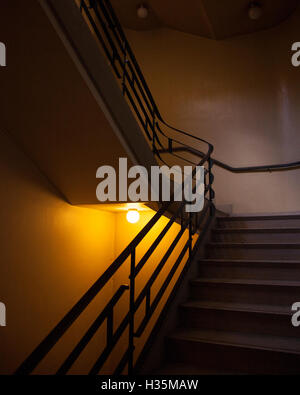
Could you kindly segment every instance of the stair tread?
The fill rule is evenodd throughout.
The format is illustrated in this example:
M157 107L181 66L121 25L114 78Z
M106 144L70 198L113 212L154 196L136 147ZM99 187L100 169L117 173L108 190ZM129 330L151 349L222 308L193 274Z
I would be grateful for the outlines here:
M299 227L289 228L291 227L277 228L272 227L274 228L217 228L213 229L213 232L220 233L241 233L239 232L248 233L284 233L293 232L300 233L300 229Z
M230 311L234 311L255 313L259 313L285 315L291 315L290 306L280 306L257 304L236 303L224 302L201 301L195 300L190 300L180 305L183 308L193 308L212 309Z
M278 280L262 280L254 279L220 278L196 278L191 280L192 283L208 283L229 284L262 285L284 286L300 287L300 281Z
M184 340L205 343L217 344L255 349L259 349L280 352L295 354L300 354L300 338L272 336L250 333L208 330L190 329L177 329L174 333L169 336L169 338L177 340Z

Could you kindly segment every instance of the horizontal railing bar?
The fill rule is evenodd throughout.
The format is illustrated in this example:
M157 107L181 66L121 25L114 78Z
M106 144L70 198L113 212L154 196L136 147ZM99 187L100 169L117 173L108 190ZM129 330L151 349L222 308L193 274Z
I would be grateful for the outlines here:
M168 222L164 229L162 231L145 254L141 259L137 265L135 269L135 276L137 276L158 245L171 227L175 221L182 207L180 206L176 212L171 218Z
M148 131L144 121L142 118L141 114L140 114L136 105L126 85L125 88L125 92L134 110L137 115L140 122L143 127L144 130L147 136L150 141L152 140L152 138Z
M125 368L126 364L128 363L129 355L129 349L127 349L118 365L114 371L113 376L120 376Z
M294 170L300 168L300 161L292 162L284 164L264 165L257 166L239 167L233 167L213 158L212 159L213 164L224 169L234 173L243 173L260 172L264 172L290 170ZM173 150L175 152L188 152L203 158L206 154L193 148L189 147L174 147ZM169 153L168 149L158 149L159 153L163 154L167 154ZM192 163L195 165L197 163Z
M66 374L83 351L89 342L93 337L106 318L108 318L108 314L109 314L111 310L120 299L126 290L130 290L128 285L122 285L117 291L110 301L105 307L75 347L58 370L56 374L61 375Z
M150 113L156 112L155 111L155 110L151 105L149 102L139 79L130 61L128 64L128 65L131 72L135 77L135 81L138 87L139 87L139 91L140 91L145 102L147 106Z
M173 277L177 270L182 260L188 249L190 244L190 240L187 240L180 254L176 260L172 268L164 282L162 286L158 292L152 303L148 314L144 318L135 334L135 337L140 337L142 334L152 316L156 309L164 293Z
M212 148L212 144L211 144L207 141L203 139L191 134L187 132L174 127L173 127L167 123L160 117L158 117L163 124L167 127L179 133L187 136L194 139L202 142L206 144L210 147L211 146Z
M122 40L126 43L127 50L129 55L132 60L134 66L142 84L147 95L154 109L159 120L167 127L175 131L190 137L196 140L203 142L209 146L211 146L211 144L205 140L179 129L173 127L164 121L160 113L145 79L141 71L137 61L134 55L130 45L125 35L118 19L109 1L105 1L108 9L118 30Z
M135 302L135 310L136 312L144 299L147 295L147 289L152 286L161 271L165 265L165 264L173 251L186 230L189 221L185 221L177 235L171 244L158 265L150 277L143 289L140 293Z
M126 329L128 325L129 321L129 313L128 313L123 320L115 332L115 333L110 343L105 348L89 372L89 375L97 375L104 364L117 343Z
M115 44L111 38L104 22L99 12L97 7L97 3L95 1L95 7L93 9L96 15L107 38L111 48L113 52L116 56L116 59L119 63L122 68L127 64L129 65L129 63L124 63L119 53ZM125 75L133 92L135 97L138 102L141 109L151 128L151 121L147 112L135 88L133 83L127 70L124 70ZM145 101L146 98L142 91L139 83L138 85L139 89ZM87 10L85 5L84 9L86 13L88 13L89 18L91 18L90 12ZM96 25L93 25L93 28L98 31L97 38L99 34L100 35L99 31ZM103 46L107 48L103 40L101 42ZM139 113L137 107L134 112ZM149 112L153 112L153 109L149 108ZM124 50L121 46L120 49L122 53ZM131 64L130 65L131 70L133 71ZM128 96L129 95L129 91L127 91ZM107 55L109 52L107 49ZM120 77L120 74L117 75Z
M159 124L159 122L156 123L158 131L166 138L169 140L172 140L173 143L181 144L179 145L189 148L191 147L186 143L185 143L167 135L161 128ZM193 137L203 143L208 144L209 150L211 154L213 150L213 146L205 141L206 140L199 139L195 136ZM168 151L170 152L169 148ZM172 148L172 150L171 153L173 150ZM160 122L162 122L161 120ZM163 150L162 152L164 152Z
M190 164L193 165L197 165L196 163L190 160L172 152L171 155ZM161 151L160 149L159 151Z
M116 49L116 46L112 38L102 17L99 12L97 4L97 2L92 3L96 6L90 8L92 8L93 9L96 16L101 25L101 26L110 46L113 51ZM121 58L119 54L118 55L120 62L121 60Z
M147 112L136 90L134 86L131 82L132 81L128 79L129 83L129 85L134 94L135 97L143 113L146 120L148 121L149 125L153 131L153 127L151 123L151 120L148 113ZM130 93L129 91L128 93Z
M84 1L82 1L81 6L85 12L86 16L87 14L88 19L92 26L98 39L100 42L115 72L118 78L122 77L121 76L119 72L114 63L110 53L100 33L98 28L95 23L95 22Z
M139 66L134 54L128 41L124 33L120 23L110 2L105 0L105 2L112 18L119 33L121 38L126 44L128 54L132 60L133 64L135 68L139 78L150 101L155 111L159 118L160 114L156 104L154 100L150 90L142 73Z

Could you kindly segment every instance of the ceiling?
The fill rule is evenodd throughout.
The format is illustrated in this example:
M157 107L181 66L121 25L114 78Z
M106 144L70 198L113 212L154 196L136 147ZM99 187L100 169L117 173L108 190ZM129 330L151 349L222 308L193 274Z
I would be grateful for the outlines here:
M263 11L263 15L260 20L254 21L248 17L248 12L250 0L190 0L186 1L180 0L110 0L123 26L135 30L149 30L166 27L192 34L213 39L223 39L237 35L246 34L273 27L289 17L295 10L299 4L300 0L260 0L259 3L262 7ZM149 16L145 19L141 19L137 17L137 8L141 3L145 4L149 9Z

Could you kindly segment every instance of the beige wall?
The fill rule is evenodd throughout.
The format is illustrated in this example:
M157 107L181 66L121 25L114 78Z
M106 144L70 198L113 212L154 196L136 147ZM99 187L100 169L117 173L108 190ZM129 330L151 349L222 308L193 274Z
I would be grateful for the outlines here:
M300 115L299 111L300 99L300 68L294 68L291 64L291 47L293 42L300 40L300 8L294 15L278 26L269 30L221 41L215 41L167 29L143 32L127 31L129 40L165 119L170 123L211 141L215 147L214 157L233 166L273 164L300 160ZM233 205L234 213L264 213L299 212L300 185L299 187L300 170L283 173L242 175L235 175L215 168L217 205Z

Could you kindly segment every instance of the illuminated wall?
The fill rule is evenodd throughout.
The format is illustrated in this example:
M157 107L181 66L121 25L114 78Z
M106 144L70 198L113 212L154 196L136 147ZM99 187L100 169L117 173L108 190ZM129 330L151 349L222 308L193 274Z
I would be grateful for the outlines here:
M168 232L136 278L136 297L146 283L180 230L180 225L174 223ZM116 229L116 249L117 253L121 252L142 228L154 215L153 211L141 212L141 220L136 224L128 224L125 214L117 214ZM187 259L188 255L186 253L184 258L169 286L150 322L141 338L136 339L136 356L138 355L150 333L152 328L162 309ZM188 232L186 232L173 251L165 266L151 288L151 301L153 301L163 282L171 269L187 240ZM163 229L168 222L169 218L162 217L141 243L136 252L136 262L138 263L153 242ZM115 281L119 284L124 282L124 278L128 278L129 268L129 259L126 265L120 270ZM145 313L145 300L141 305L136 315L136 319L135 324L137 329L139 324L144 317ZM123 343L123 350L126 346L126 338Z
M13 372L16 368L60 320L105 270L149 220L154 215L154 211L142 211L140 221L136 224L129 224L126 219L126 212L116 213L89 208L71 206L64 200L37 169L35 165L11 142L10 138L1 132L0 137L0 156L1 198L0 213L1 223L0 238L1 242L0 289L0 301L6 304L7 312L7 327L0 327L0 374ZM68 331L37 369L35 373L53 374L77 343L111 297L121 284L128 284L129 266L126 262L73 326ZM105 324L95 337L72 368L71 373L87 373L106 343ZM173 224L158 249L149 260L137 278L137 294L148 279L180 229L178 224ZM137 251L137 263L167 222L168 218L162 218L146 237ZM166 267L155 283L151 294L153 298L187 238L186 233L168 260ZM104 372L109 373L128 344L126 332L114 354L106 364ZM121 300L116 309L116 326L128 310L128 292ZM137 343L137 354L141 348L157 316L156 313L144 335ZM143 316L144 304L137 314L136 325ZM159 313L164 302L165 297L158 309Z

